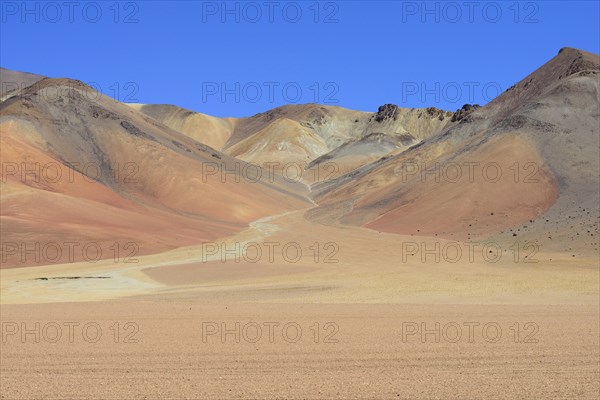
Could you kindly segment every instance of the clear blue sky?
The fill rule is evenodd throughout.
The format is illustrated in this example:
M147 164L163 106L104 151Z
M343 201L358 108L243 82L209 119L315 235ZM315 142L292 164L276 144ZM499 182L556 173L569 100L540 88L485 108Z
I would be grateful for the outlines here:
M599 2L512 2L449 2L274 1L240 2L215 2L105 1L95 2L79 1L72 7L62 1L22 3L2 0L0 65L6 68L56 77L69 77L93 84L104 93L125 101L174 104L216 116L248 116L282 104L318 102L367 111L376 110L379 105L393 103L406 107L435 106L453 111L468 102L485 103L557 54L560 47L569 46L600 53Z

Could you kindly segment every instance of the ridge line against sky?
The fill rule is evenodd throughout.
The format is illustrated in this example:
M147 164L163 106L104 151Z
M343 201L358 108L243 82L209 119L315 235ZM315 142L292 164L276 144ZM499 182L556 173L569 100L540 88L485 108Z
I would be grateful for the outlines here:
M598 2L412 2L309 1L251 2L194 1L190 2L82 1L71 7L61 2L27 2L5 1L0 4L0 65L5 68L48 76L78 79L107 95L124 102L171 104L210 115L240 117L252 115L285 104L316 103L372 112L382 104L393 103L403 107L434 107L454 111L466 103L485 104L555 56L560 48L568 46L600 54L600 6Z

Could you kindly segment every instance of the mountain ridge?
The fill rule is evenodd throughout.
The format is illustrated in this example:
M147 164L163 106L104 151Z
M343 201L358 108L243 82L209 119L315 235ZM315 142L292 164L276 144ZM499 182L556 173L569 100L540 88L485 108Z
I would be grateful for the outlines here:
M467 105L453 113L434 108L408 109L385 103L375 113L314 104L282 106L247 118L216 118L169 105L136 105L120 103L77 80L16 73L8 75L23 80L17 89L4 92L0 106L2 158L10 163L56 163L76 177L77 182L40 182L40 171L34 172L34 183L3 167L2 176L2 222L10 240L37 240L47 244L53 237L76 238L79 226L89 226L84 237L109 245L112 238L139 240L144 254L200 243L237 232L251 222L273 214L306 209L305 218L324 225L352 225L395 234L438 237L454 240L492 239L507 242L516 236L561 251L591 251L597 248L600 195L597 186L600 110L600 63L597 55L565 47L553 58L483 107ZM480 174L474 182L454 182L439 173L459 166L466 177L466 165L497 163L504 175L493 183ZM138 180L132 183L113 179L130 162L138 168ZM40 226L38 236L29 238L23 234L31 229L32 221L53 221ZM158 241L150 232L155 230L174 233ZM101 174L96 178L82 167L93 164ZM286 165L296 166L300 176L290 177ZM534 181L523 180L533 172ZM261 173L257 180L248 172ZM8 266L23 266L14 260Z

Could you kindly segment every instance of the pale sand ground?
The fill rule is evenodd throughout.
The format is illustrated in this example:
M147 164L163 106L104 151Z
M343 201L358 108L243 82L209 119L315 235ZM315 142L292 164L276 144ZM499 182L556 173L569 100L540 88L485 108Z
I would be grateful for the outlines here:
M41 334L39 344L31 334L23 341L19 335L8 336L2 347L2 399L44 398L49 399L158 399L185 398L200 399L273 398L313 399L347 398L362 399L542 399L597 399L599 390L598 349L598 306L446 305L362 305L252 304L228 303L205 306L202 302L164 301L163 300L2 306L2 322L26 323L30 330L39 321ZM456 334L449 328L436 344L434 335L402 337L402 322L426 323L428 329L454 322L462 326L462 338L456 343L448 343ZM202 322L226 323L226 328L235 330L235 323L240 322L240 343L232 333L223 340L219 334L203 337ZM103 332L96 344L87 342L81 331L86 323L97 323ZM488 343L496 334L492 327L484 338L482 326L496 322L503 332L496 343ZM57 343L47 343L56 336L49 322L60 324L64 333ZM303 332L296 342L295 328L289 328L284 338L282 327L295 322ZM70 344L66 322L78 322ZM479 323L470 342L466 322ZM526 343L528 335L534 333L534 325L524 328L529 321L540 328L530 339L538 343ZM257 331L248 323L261 325L262 337L254 343ZM513 325L518 322L521 332L515 344ZM272 341L266 323L275 323ZM92 327L86 339L93 340L96 334ZM117 321L120 334L116 343L114 334ZM319 336L315 338L315 323L319 323Z
M250 228L234 236L216 242L229 249L255 242L263 250L262 256L257 263L235 262L234 254L225 255L227 263L221 263L222 254L207 255L201 246L192 246L154 255L138 257L139 263L116 263L110 260L93 263L79 263L1 270L2 304L103 300L135 296L152 296L200 299L213 302L218 300L324 303L429 303L576 304L598 304L599 276L597 256L591 255L587 257L548 253L542 248L534 255L535 263L524 262L528 253L521 242L518 262L514 262L514 243L498 243L503 253L499 261L494 263L484 260L481 246L477 247L471 263L467 247L462 247L463 254L457 263L444 262L443 256L437 264L431 255L423 263L420 254L403 256L402 243L413 243L421 248L431 248L438 242L441 248L451 242L443 239L388 234L355 227L333 227L312 223L303 218L303 210L261 219L250 224ZM282 247L295 242L302 250L302 258L296 262L284 259ZM110 279L60 279L36 280L41 277L56 278L73 276L106 277ZM264 243L276 243L273 261L269 260L268 248ZM315 260L315 243L320 253ZM287 257L296 256L292 248Z
M259 220L248 229L225 241L233 248L233 243L298 243L305 252L298 263L286 262L278 251L271 263L265 253L259 263L220 262L219 255L208 256L203 264L201 248L191 247L141 258L138 264L77 264L1 270L3 340L1 362L1 398L99 399L170 398L214 399L261 398L328 399L332 398L387 399L598 398L600 357L598 265L596 259L538 252L539 263L514 263L509 250L499 263L490 263L477 256L472 264L465 256L459 263L420 261L419 256L402 260L401 243L408 241L434 243L434 239L386 234L353 227L329 227L307 222L299 211ZM240 322L240 343L230 333L223 342L219 333L202 340L202 322L215 323L214 327L232 329ZM403 322L432 329L440 322L440 342L432 335L413 335L402 341ZM85 323L96 323L103 331L97 343L89 343L81 333ZM324 263L327 242L337 243L336 263ZM482 326L496 322L503 332L496 343L485 341L496 336L492 326L484 337ZM284 338L282 326L296 322L303 332L295 344L293 326ZM33 329L40 322L40 342L31 334L21 337L21 328ZM450 322L459 324L463 336L455 344L449 341L454 335ZM70 276L110 277L106 279L36 279ZM316 242L321 250L317 263L308 248ZM62 337L54 344L55 322L61 327ZM256 331L252 321L261 327L262 337L252 344ZM71 344L67 326L78 321ZM477 323L471 344L467 323ZM276 324L272 342L269 338L268 322ZM91 326L86 339L92 341L96 330ZM520 333L515 344L515 323L519 324ZM15 327L20 331L13 335L5 334ZM115 322L120 334L115 344ZM315 322L320 332L315 344Z

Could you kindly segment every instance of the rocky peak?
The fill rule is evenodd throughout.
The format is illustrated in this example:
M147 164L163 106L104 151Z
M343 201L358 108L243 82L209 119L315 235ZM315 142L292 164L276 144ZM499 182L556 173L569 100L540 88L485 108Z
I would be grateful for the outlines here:
M381 122L387 119L392 119L390 118L396 119L398 114L399 108L397 105L391 104L386 104L378 108L378 112L374 115L374 120L377 122Z
M458 110L454 113L452 117L451 122L459 122L463 121L467 122L470 120L467 118L471 113L480 108L480 105L476 104L464 104L461 109Z

